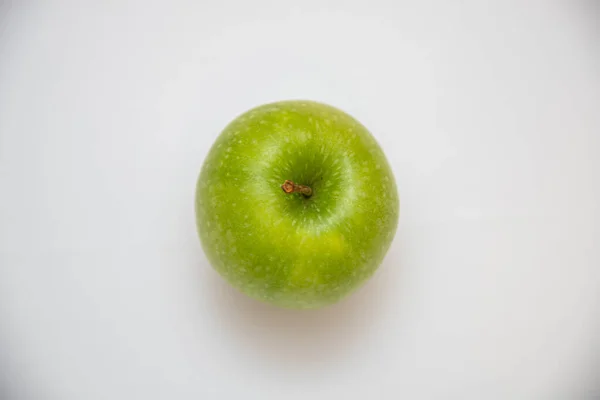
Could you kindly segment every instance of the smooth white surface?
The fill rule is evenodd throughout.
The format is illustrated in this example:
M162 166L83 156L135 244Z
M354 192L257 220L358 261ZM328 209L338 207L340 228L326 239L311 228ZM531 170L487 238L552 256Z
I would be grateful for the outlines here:
M0 6L0 368L5 399L111 400L116 399L487 399L590 399L599 397L600 184L600 68L597 2L477 1L131 1L16 2ZM370 128L390 157L401 193L401 222L393 247L377 275L355 295L334 307L312 312L281 311L248 299L228 287L208 265L196 237L193 206L195 180L206 152L223 127L238 114L263 102L302 97L326 102L348 111Z

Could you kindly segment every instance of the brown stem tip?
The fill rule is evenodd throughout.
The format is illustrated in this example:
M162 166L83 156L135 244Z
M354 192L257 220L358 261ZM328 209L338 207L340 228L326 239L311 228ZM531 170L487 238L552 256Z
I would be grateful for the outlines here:
M307 197L311 196L312 194L312 189L308 186L295 184L293 181L287 180L281 185L282 190L286 193L290 194L291 193L300 193Z

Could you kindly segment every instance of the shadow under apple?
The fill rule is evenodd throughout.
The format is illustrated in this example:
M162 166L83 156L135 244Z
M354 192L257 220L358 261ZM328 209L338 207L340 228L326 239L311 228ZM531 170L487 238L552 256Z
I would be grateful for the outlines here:
M254 356L291 370L295 368L304 369L318 366L320 370L327 365L341 362L346 358L364 346L376 333L373 328L381 317L390 278L395 268L391 261L384 262L374 276L355 292L336 304L315 310L294 310L278 308L250 298L232 287L213 270L206 282L207 289L205 293L210 296L223 331L223 337L233 341L232 345L239 346L239 351L249 352Z

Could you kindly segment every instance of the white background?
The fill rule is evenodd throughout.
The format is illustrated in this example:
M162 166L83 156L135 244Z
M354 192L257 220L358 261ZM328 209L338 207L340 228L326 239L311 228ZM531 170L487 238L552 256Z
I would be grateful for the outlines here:
M3 399L109 400L132 399L349 399L472 400L598 399L600 395L600 158L600 9L598 1L331 1L323 0L69 1L0 1L0 367ZM193 207L195 182L205 154L223 127L236 115L260 103L291 98L317 99L344 109L364 123L382 144L394 169L401 195L401 221L393 246L376 276L352 297L330 308L307 312L279 310L250 300L228 287L209 266L196 237Z

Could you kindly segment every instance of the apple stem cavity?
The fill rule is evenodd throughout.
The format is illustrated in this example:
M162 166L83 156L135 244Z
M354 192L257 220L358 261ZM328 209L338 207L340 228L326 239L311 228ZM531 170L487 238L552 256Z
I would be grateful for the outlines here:
M310 197L312 194L312 189L308 186L295 184L293 181L287 180L281 185L282 190L286 193L288 194L295 193L300 193L306 197Z

